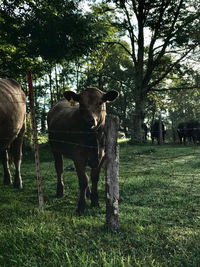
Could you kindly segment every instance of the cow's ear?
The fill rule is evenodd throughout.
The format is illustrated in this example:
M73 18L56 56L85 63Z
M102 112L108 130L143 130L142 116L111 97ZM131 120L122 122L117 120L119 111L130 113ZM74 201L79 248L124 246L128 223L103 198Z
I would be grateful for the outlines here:
M76 92L70 91L65 91L63 95L64 95L64 96L68 101L72 101L79 102L79 94L74 93Z
M104 102L112 102L116 100L118 98L119 94L116 90L112 90L104 94L103 99Z

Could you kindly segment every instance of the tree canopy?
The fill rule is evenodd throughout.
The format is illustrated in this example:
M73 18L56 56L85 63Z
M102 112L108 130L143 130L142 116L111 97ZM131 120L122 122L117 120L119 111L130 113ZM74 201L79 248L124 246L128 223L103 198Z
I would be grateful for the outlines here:
M104 90L115 89L119 91L121 95L118 102L109 108L110 112L116 113L120 116L123 129L129 128L132 132L132 141L143 141L141 128L144 121L150 123L153 118L166 111L171 117L176 113L180 119L183 113L189 117L198 115L197 105L199 82L199 70L197 66L199 62L200 5L198 1L190 0L143 0L139 1L131 0L112 0L93 2L87 2L91 9L85 10L79 5L81 2L59 0L55 1L51 0L5 0L0 3L0 76L12 77L24 82L26 78L26 70L32 70L36 91L36 106L44 127L44 116L46 108L60 98L65 90L72 88L79 90L82 86L92 85ZM181 105L176 104L181 100Z
M13 59L17 63L19 68L21 67L23 72L34 65L41 66L41 59L45 62L53 64L67 60L71 60L87 54L92 50L93 50L103 37L105 33L94 19L91 14L85 15L79 10L73 1L66 1L60 0L56 1L48 0L36 0L34 1L3 1L0 6L0 32L1 36L0 41L0 45L2 73L10 71L12 76L17 68L13 71L11 70L17 66L13 63Z
M133 62L135 70L133 74L135 77L135 85L133 89L135 96L135 104L133 129L134 134L133 139L139 141L143 138L140 137L141 128L145 115L145 106L147 102L148 93L162 83L174 69L177 65L181 63L190 53L194 53L197 46L197 40L193 37L196 30L199 26L199 5L196 1L180 0L164 0L160 1L156 0L151 1L149 0L134 1L124 0L115 0L113 1L107 1L109 7L115 9L115 22L119 27L124 29L130 41L131 49L125 49L131 58ZM170 60L164 60L168 57ZM122 44L118 42L120 46Z

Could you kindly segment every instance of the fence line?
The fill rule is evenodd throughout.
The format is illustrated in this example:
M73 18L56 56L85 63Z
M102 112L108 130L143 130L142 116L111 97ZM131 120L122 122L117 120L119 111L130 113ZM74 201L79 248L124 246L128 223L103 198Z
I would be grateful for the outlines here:
M132 170L126 170L122 168L125 166L132 166L133 168L133 162L127 163L123 162L119 162L119 189L120 195L125 194L126 186L126 178L122 179L124 175L129 174L129 175L126 175L131 179L135 179L136 181L138 176L139 178L146 171L150 172L148 174L150 175L155 171L157 167L155 165L153 169L148 168L141 170ZM54 160L50 160L52 161L48 161L48 167L42 167L41 170L43 173L43 177L51 177L51 181L56 184L56 174L53 163L54 163ZM188 179L190 179L194 178L195 182L199 177L200 174L198 173L181 174L173 169L170 170L167 170L165 174L164 172L162 175L166 175L167 177L171 177L170 180L170 184L172 180L173 182L173 178L177 176L177 177L182 176L187 177L188 175ZM170 155L169 157L161 157L157 158L153 157L150 155L145 155L144 154L145 158L149 158L149 156L151 160L162 160L174 158L180 158L186 156L199 156L200 154L198 151L194 151L194 153L191 153L175 156ZM131 154L133 158L137 158L144 155ZM69 163L70 162L66 162L64 168L65 172L68 172L67 167ZM155 149L160 147L157 145L151 145L149 148L153 147ZM101 181L101 186L106 183L105 182L102 178ZM149 181L148 177L145 177L144 183ZM24 171L22 175L23 178L26 175L26 171ZM126 146L123 146L121 149L125 149L126 151ZM52 175L55 171L55 177L52 177ZM104 177L104 173L100 173L102 174L100 175ZM49 179L45 178L44 182ZM67 179L67 175L66 173L65 179ZM187 159L185 159L184 162L187 162ZM135 149L133 145L133 152L134 150ZM183 148L185 147L183 146L179 146ZM49 148L49 153L51 153L50 150ZM119 154L120 154L120 148L119 150ZM30 172L28 171L27 171L28 174ZM131 174L132 174L134 175L132 177ZM22 165L23 167L23 163L22 161ZM78 189L78 184L77 187Z
M51 131L53 130L47 130L46 133L64 133L69 134L67 133L73 134L71 133L76 134L74 133L79 134L92 134L90 135L95 134L97 134L97 130L92 130L92 128L90 132L89 130L86 131L74 131L68 130L62 131L58 130L60 131L56 130Z
M60 140L56 139L49 139L49 141L60 143L66 143L64 144L79 146L87 148L97 148L97 146L92 146L79 143L76 143L65 141Z
M153 157L149 155L139 154L141 155L133 154L133 160L134 158L143 157L144 155L145 159L147 159L160 161L164 160L188 157L191 156L199 156L200 154L199 152L195 151L193 152L195 153L189 153L176 156L169 155L171 156L167 157ZM127 163L120 163L119 161L119 166L120 166L119 170L119 174L121 178L123 175L123 173L131 173L136 175L144 172L147 171L151 172L157 168L155 167L151 169L150 167L140 171L134 170L123 170L121 172L121 168L126 167L126 169L127 169L128 166L133 167L133 162ZM45 169L45 173L42 175L45 177L49 175L47 174L52 174L52 168L54 171L54 160L51 160L49 163L49 168L47 169ZM67 172L69 171L67 168L69 164L67 162L63 169ZM187 174L184 176L189 176L193 177L195 175L200 175L200 174L194 173L196 174ZM174 176L178 176L181 174L175 173L173 171L172 169L172 171L172 175ZM155 148L160 146L157 145L154 145L150 147L153 147ZM120 145L119 147L119 156L120 154ZM55 175L55 182L56 180L56 173ZM51 153L50 149L49 148L49 153ZM187 162L187 159L185 159L185 162ZM42 171L44 172L44 167ZM23 175L24 176L26 173L23 174ZM69 161L73 162L72 160ZM182 148L184 148L183 145ZM124 147L125 149L127 148L125 147ZM131 158L130 162L132 160ZM134 151L134 146L133 149Z
M137 154L137 152L136 152L130 155L134 158L146 157L145 158L145 159L150 158L148 159L155 160L163 160L181 158L191 156L199 156L200 154L196 149L196 147L198 146L194 145L194 153L189 153L176 156L169 155L171 156L167 157L153 157L150 155L143 154L142 150L141 153L142 154ZM156 169L156 167L153 169L147 169L140 171L122 170L122 172L119 168L119 173L121 178L123 175L124 174L129 173L135 175L148 171L150 172ZM52 173L52 168L55 168L52 166L54 161L53 160L49 162L49 167L48 169L44 168L46 169L43 168L43 172L45 169L45 174L43 175L47 176ZM133 166L133 164L132 162L128 163L123 162L123 164L120 164L120 161L119 163L120 167L129 166ZM169 170L169 172L172 173L168 175L177 176L182 175L173 171L175 170ZM148 150L152 148L155 149L160 146L157 145L151 145L147 147ZM196 173L194 174L187 174L184 176L192 177L197 176L200 174ZM120 191L123 191L123 185L125 185L125 180L123 184L123 182L120 182L121 187ZM126 144L122 146L122 148L126 149ZM185 147L180 145L180 147L184 148ZM133 147L133 152L135 149L133 145ZM187 162L187 159L185 159L185 162ZM55 182L56 180L56 175L55 177ZM64 169L66 170L66 166ZM130 162L132 160L131 158ZM120 144L119 147L120 149ZM50 154L50 149L49 152Z
M181 158L191 156L200 156L200 153L198 152L193 152L195 153L184 154L176 156L162 157L151 157L143 154L139 155L135 154L134 156L133 154L133 158L141 157L145 156L146 160L148 158L152 160L158 160L156 161L171 159ZM133 166L133 163L124 163L121 165L120 163L120 166ZM134 171L128 170L127 171L123 171L123 173L138 173L138 171ZM53 160L49 161L49 165L50 167L54 164L54 160L52 159ZM49 167L46 171L46 175L47 174L52 171L51 170ZM66 171L70 171L67 169L67 165L66 166L62 168ZM49 148L49 152L51 155L51 151ZM119 155L120 153L120 147L119 149ZM22 165L23 163L23 157L22 159ZM73 162L70 158L69 160L72 162ZM144 172L146 170L144 170L140 172ZM150 169L145 169L148 170L152 170ZM54 165L52 168L54 169ZM187 159L184 160L187 161ZM120 168L119 171L120 173ZM193 175L192 173L191 176ZM66 163L68 164L70 163ZM46 176L45 174L44 176ZM26 172L25 173L26 175ZM200 176L200 173L199 174Z

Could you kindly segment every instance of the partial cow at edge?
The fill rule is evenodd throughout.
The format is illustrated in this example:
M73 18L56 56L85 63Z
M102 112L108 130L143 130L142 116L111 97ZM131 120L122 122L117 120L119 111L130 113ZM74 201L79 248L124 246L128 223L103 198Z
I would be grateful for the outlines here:
M106 93L94 87L88 87L79 94L71 91L66 91L63 98L49 111L47 118L49 137L49 142L54 156L57 175L57 196L62 197L64 193L63 172L63 156L70 158L74 161L74 163L79 181L80 196L78 203L78 213L84 213L86 206L86 197L90 197L92 206L99 206L98 193L98 189L97 189L100 171L103 162L105 145L105 139L104 132L106 113L106 103L115 101L119 94L117 91L113 90ZM91 178L92 184L90 192L88 181L88 177L86 173L86 166L91 167Z
M180 144L184 143L184 145L186 144L186 140L188 140L190 142L194 141L192 142L195 144L200 141L200 123L198 121L194 120L189 120L191 121L183 122L179 123L177 128L177 132L180 142Z
M23 136L25 131L26 115L26 99L25 95L20 86L15 80L11 79L0 79L0 158L2 162L4 171L4 184L8 185L12 183L11 173L10 173L8 161L8 153L9 149L15 166L14 187L22 188L22 180L20 170L22 155L22 150Z

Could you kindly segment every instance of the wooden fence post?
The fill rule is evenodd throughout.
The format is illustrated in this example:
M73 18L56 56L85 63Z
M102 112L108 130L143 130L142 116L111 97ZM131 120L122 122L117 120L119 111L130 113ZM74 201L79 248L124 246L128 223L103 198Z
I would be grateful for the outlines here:
M29 72L27 72L27 76L29 89L29 97L31 114L31 118L33 135L34 150L35 160L36 169L37 181L38 194L39 206L40 211L43 211L44 209L44 201L42 188L42 184L40 170L39 150L38 144L37 131L35 116L34 98L32 80L31 73Z
M119 210L118 205L119 195L118 172L119 163L118 154L118 142L117 144L119 125L119 119L117 116L107 115L106 118L105 128L106 142L106 159L105 163L106 185L106 222L107 226L113 230L114 230L118 229L119 225Z

